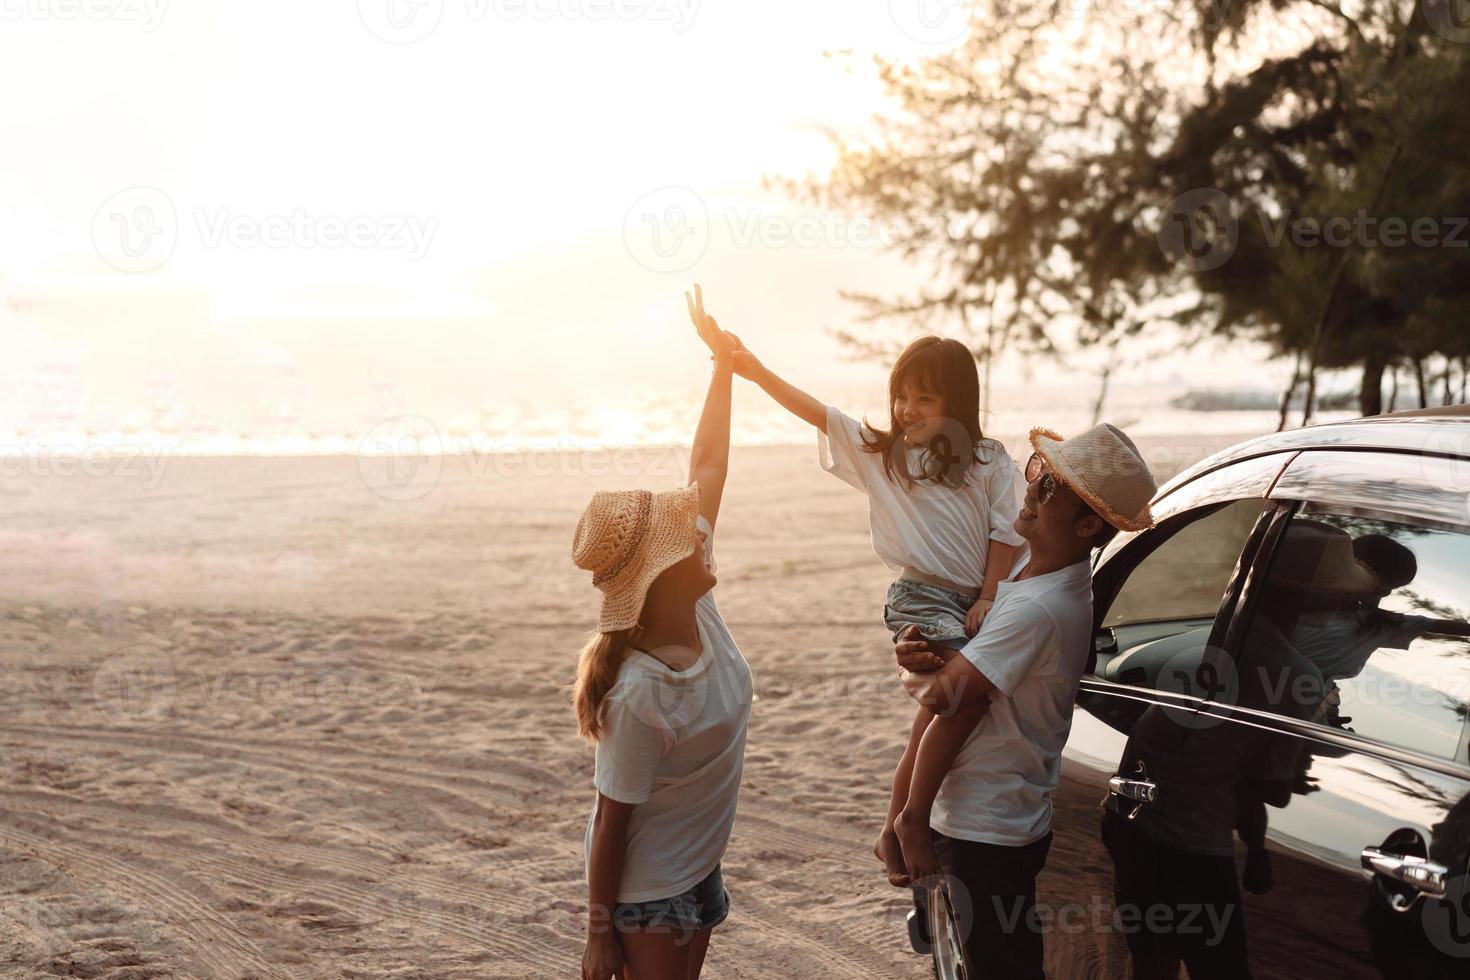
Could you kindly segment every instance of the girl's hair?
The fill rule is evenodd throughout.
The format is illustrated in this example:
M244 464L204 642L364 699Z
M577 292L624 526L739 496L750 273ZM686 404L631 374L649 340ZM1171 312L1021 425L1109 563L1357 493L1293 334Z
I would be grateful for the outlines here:
M863 436L864 450L881 455L887 478L901 480L907 489L917 480L929 480L959 487L965 480L971 465L982 460L978 448L983 446L989 451L1002 450L1000 444L985 437L980 424L978 374L973 353L957 340L924 335L910 343L897 358L890 375L888 389L890 424L886 431L864 421L873 437ZM908 455L902 442L902 426L896 414L895 405L905 386L911 383L917 389L939 394L944 401L944 414L947 421L931 439L922 472L916 474L909 472Z
M580 654L578 673L574 687L573 700L579 735L596 742L602 735L602 701L615 682L620 668L628 653L627 641L631 630L624 629L603 633L596 633L591 636Z

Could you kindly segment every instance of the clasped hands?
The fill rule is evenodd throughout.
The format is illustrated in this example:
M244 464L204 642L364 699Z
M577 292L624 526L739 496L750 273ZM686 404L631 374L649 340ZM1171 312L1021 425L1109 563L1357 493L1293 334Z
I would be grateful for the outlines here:
M712 352L712 359L716 361L727 360L736 374L751 380L759 366L759 362L753 354L746 349L738 336L720 328L714 316L705 312L701 287L696 282L693 295L686 291L685 296L690 318L698 334Z

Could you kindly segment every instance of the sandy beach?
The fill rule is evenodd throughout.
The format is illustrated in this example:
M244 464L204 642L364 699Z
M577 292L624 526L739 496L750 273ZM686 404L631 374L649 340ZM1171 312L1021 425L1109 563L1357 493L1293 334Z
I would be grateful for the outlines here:
M595 590L567 557L573 523L594 488L682 483L680 452L628 450L522 457L218 459L163 458L92 466L11 465L1 478L0 686L0 976L269 978L533 978L575 976L584 926L582 837L592 798L590 748L575 737L566 698L577 652L594 618ZM724 868L735 911L715 937L706 977L926 978L928 962L908 951L902 922L909 896L888 886L870 852L912 708L898 687L879 613L889 575L869 548L863 497L817 469L813 447L736 449L718 533L719 603L757 679L741 806ZM1144 451L1167 474L1236 439L1216 436L1149 440Z

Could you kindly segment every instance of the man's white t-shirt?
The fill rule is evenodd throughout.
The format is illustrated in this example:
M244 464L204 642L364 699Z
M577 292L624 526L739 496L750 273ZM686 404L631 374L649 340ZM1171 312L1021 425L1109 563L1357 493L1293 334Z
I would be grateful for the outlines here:
M594 785L600 793L618 802L636 804L629 821L624 867L617 902L636 903L675 897L701 881L721 862L733 824L742 769L753 689L750 670L720 615L711 590L696 602L696 617L702 649L698 660L685 671L675 671L645 652L630 652L604 702L605 730L596 747ZM711 526L701 517L697 523L705 539L705 563L713 569ZM590 859L592 822L589 818L585 839L586 855Z
M1014 575L999 585L996 601L980 632L960 653L996 686L988 710L963 746L942 785L931 816L931 827L950 838L1020 847L1043 838L1051 829L1051 796L1058 782L1061 755L1070 731L1074 703L1091 649L1093 608L1090 566L1086 559L1058 571L1018 581Z
M895 572L910 567L978 590L983 584L990 539L1019 547L1025 542L1013 527L1023 502L1025 483L1016 464L1000 446L977 446L979 460L968 469L964 483L956 487L921 479L908 488L885 473L882 455L864 450L864 432L872 439L872 431L832 406L827 408L827 433L817 436L821 467L868 495L872 546L882 561ZM909 453L909 472L921 472L926 450L909 447L901 451Z

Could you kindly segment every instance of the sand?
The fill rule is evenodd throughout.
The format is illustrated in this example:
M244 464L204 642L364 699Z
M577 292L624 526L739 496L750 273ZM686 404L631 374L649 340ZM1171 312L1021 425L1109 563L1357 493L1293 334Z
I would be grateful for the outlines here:
M594 487L676 485L683 459L669 450L410 462L346 458L93 460L91 466L11 463L0 477L0 661L6 681L0 691L0 976L299 978L575 977L583 932L582 835L592 798L590 749L573 735L566 690L596 606L591 584L568 561L570 530ZM928 963L908 951L902 922L908 894L889 888L870 852L911 710L898 688L879 615L888 575L869 549L863 498L816 468L811 448L736 450L717 541L720 605L755 674L757 689L739 814L724 869L735 912L715 936L706 977L925 978ZM1153 440L1146 446L1161 469L1178 468L1232 438Z

